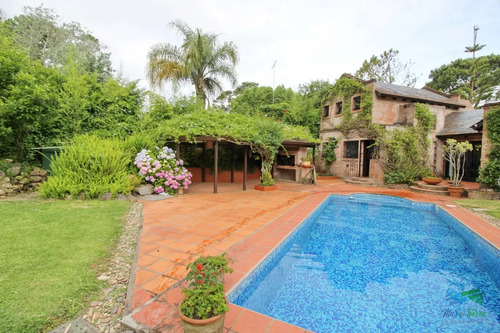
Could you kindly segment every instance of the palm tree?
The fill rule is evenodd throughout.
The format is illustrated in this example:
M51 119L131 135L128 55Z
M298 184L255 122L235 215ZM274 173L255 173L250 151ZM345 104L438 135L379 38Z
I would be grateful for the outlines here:
M151 49L148 56L147 76L152 86L161 88L164 82L171 81L176 88L179 84L189 82L194 85L197 99L209 104L209 97L215 93L223 91L221 79L228 79L234 87L237 83L235 67L239 60L238 47L232 42L225 42L221 44L218 41L218 35L210 33L204 33L198 28L194 31L184 22L178 20L170 23L183 37L183 43L180 47L167 43L156 44Z

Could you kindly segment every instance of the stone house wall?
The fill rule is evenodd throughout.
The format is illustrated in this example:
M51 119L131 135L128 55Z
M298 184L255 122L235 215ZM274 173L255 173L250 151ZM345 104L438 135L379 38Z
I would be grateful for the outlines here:
M396 128L402 128L416 125L415 112L415 102L403 98L395 97L384 97L378 96L375 92L375 83L370 83L366 85L373 91L372 123L383 125L389 130ZM325 103L329 108L329 113L328 117L322 117L320 128L320 139L323 143L332 137L338 139L338 147L335 151L337 156L337 160L332 165L330 169L331 174L341 177L350 177L349 170L353 163L360 163L360 162L345 158L345 147L344 142L349 141L356 140L360 141L359 148L361 150L361 141L370 139L363 133L352 132L346 136L334 128L342 123L342 114L336 115L336 104L342 100L338 98ZM445 119L448 114L457 110L444 106L429 104L430 112L435 115L436 119L435 127L429 136L430 143L429 156L429 165L432 171L437 175L441 175L444 167L442 156L443 156L443 142L436 138L436 134L445 126ZM376 170L370 167L370 177L375 178L380 178L381 166L378 165ZM319 163L322 168L325 167L323 159L321 157ZM356 118L358 112L353 112L353 118ZM351 110L344 110L341 112L351 112Z

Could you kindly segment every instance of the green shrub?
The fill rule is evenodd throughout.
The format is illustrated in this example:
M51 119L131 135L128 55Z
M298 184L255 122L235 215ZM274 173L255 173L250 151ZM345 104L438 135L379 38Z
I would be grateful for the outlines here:
M129 168L129 172L133 174L137 174L137 167L133 163L137 153L138 152L144 149L149 150L154 150L158 146L163 146L163 143L159 142L159 140L148 133L136 133L126 138L122 144L124 151L127 155L128 160L130 161Z
M51 163L52 175L40 188L40 193L42 197L62 198L68 195L76 196L83 192L87 198L95 198L107 192L111 192L115 196L119 193L129 193L134 187L134 179L129 174L129 166L131 161L129 152L125 151L123 142L116 139L103 139L93 135L82 135L75 138L72 144L64 149Z
M480 174L478 180L481 184L487 185L494 189L498 190L499 188L498 181L497 181L500 176L500 148L496 145L491 152L489 157L484 167L480 169Z
M330 138L330 141L326 142L323 143L323 156L325 163L326 174L330 175L330 168L333 162L335 162L337 157L336 156L335 150L338 146L338 140L335 138Z
M407 174L403 172L391 172L384 175L384 182L387 184L402 184L406 183L411 184L413 181L413 176Z
M492 143L492 147L487 161L483 168L481 168L478 182L489 186L497 190L500 188L496 179L500 178L500 107L493 107L486 116L486 127L488 131L488 137Z

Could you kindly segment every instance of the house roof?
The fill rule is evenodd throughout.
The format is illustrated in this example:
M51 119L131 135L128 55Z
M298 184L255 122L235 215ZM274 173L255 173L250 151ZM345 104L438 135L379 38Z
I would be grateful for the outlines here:
M466 107L463 104L448 97L444 94L431 88L425 87L421 89L397 85L381 82L375 82L375 89L376 93L380 95L405 98L417 100L417 101L431 103L441 105L456 107Z
M445 120L445 125L441 131L436 136L446 136L466 134L477 134L479 129L475 130L473 126L483 121L483 109L476 109L478 110L459 111L453 112L448 115Z

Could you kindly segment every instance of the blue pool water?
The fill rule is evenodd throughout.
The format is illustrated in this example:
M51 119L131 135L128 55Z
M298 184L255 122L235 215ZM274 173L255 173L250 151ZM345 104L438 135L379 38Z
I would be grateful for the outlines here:
M469 230L445 211L433 204L417 203L405 199L379 195L357 194L349 196L332 195L324 202L242 282L229 294L229 300L233 303L266 315L315 332L500 332L500 251Z

